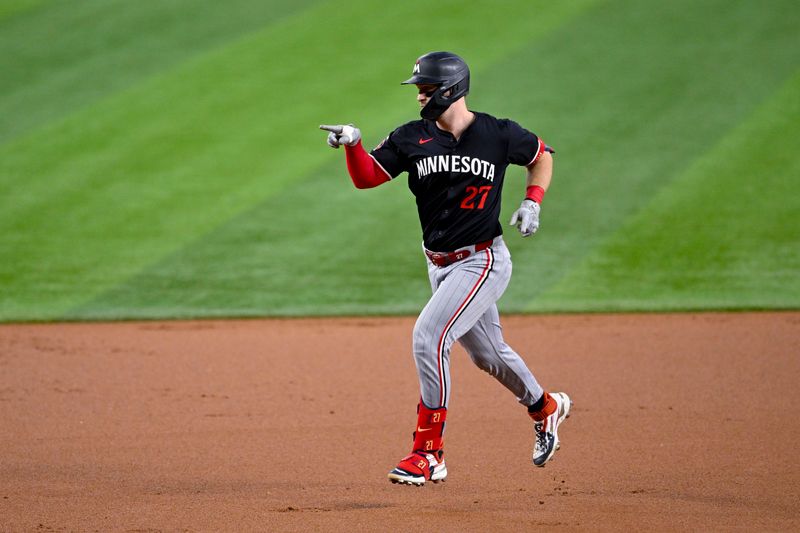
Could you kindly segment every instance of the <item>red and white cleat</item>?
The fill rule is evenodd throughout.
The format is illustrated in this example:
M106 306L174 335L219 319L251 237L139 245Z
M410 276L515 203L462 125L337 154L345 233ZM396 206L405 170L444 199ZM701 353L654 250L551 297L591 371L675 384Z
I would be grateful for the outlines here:
M535 466L543 467L553 456L556 450L560 449L560 443L557 432L560 425L568 416L573 403L567 394L561 392L549 393L543 410L529 415L534 421L534 429L535 439L532 459Z
M420 486L424 485L427 480L436 483L445 481L447 475L447 471L443 456L443 450L428 452L416 451L405 457L388 475L389 480L393 483Z

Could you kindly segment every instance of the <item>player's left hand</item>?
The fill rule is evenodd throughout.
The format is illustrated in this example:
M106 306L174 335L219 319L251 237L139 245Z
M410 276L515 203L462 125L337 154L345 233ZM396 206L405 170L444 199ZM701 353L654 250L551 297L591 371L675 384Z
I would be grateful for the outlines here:
M350 124L348 125L320 125L319 128L329 132L327 140L328 145L337 149L343 144L350 146L355 146L361 138L361 133L359 129Z
M540 205L529 199L524 199L520 206L513 214L510 223L512 226L516 225L524 238L536 233L539 227L539 221Z

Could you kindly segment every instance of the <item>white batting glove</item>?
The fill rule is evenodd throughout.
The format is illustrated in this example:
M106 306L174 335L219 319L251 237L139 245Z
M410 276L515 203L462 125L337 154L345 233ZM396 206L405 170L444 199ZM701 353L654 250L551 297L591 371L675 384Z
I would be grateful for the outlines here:
M512 226L516 225L524 238L536 233L539 227L539 221L540 205L529 199L524 199L520 206L513 214L510 223Z
M359 129L350 124L348 125L320 125L319 128L329 132L327 139L328 145L337 149L343 144L351 146L356 145L361 138L361 133Z

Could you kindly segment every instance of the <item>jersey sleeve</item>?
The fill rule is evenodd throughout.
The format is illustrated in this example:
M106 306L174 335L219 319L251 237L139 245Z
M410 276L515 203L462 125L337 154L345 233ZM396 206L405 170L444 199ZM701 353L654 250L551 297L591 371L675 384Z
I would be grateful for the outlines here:
M547 148L545 144L533 133L524 128L517 123L511 120L504 120L505 131L507 138L507 147L508 145L507 159L509 163L524 166L528 166L534 163Z
M394 178L407 169L407 158L398 147L397 140L399 136L398 130L395 130L376 147L369 154L390 178Z

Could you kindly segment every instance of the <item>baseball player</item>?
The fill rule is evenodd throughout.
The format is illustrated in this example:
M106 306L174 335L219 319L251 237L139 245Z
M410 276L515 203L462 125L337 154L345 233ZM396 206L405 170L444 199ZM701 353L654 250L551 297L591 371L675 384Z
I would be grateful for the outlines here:
M572 402L565 392L545 392L519 355L504 342L496 303L507 287L513 269L499 219L505 170L510 163L527 168L527 195L510 220L525 238L535 233L539 226L540 206L552 177L552 150L534 134L512 121L468 109L465 97L469 93L470 73L464 59L450 52L431 52L420 57L414 65L412 76L401 84L417 85L421 119L399 126L368 154L362 146L360 130L352 125L319 126L329 132L327 142L333 148L345 147L347 167L353 182L358 189L377 187L407 171L409 188L415 196L423 235L423 245L433 294L417 319L413 333L413 350L421 391L412 451L388 474L390 482L422 486L426 481L444 481L447 475L443 447L443 436L451 391L449 354L453 343L458 340L477 366L493 376L513 393L532 417L534 433L533 464L543 467L559 447L558 427L569 414Z

